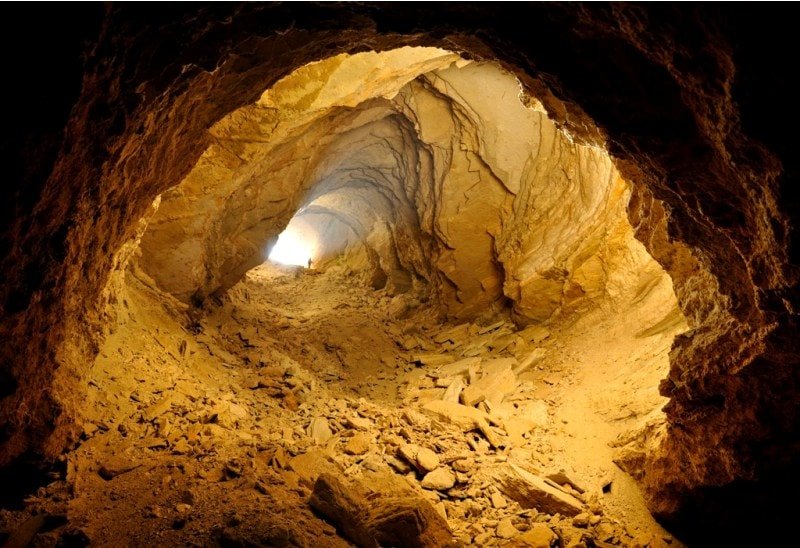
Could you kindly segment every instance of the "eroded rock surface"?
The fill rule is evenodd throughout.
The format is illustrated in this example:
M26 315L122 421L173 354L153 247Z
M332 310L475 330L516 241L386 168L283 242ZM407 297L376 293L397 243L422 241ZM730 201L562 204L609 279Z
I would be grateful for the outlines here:
M441 50L408 48L379 54L340 56L303 67L266 92L256 104L233 113L213 127L215 141L183 183L165 195L142 240L142 266L163 288L187 302L225 289L261 261L294 212L301 209L289 229L302 234L313 251L312 259L319 267L340 256L354 269L367 271L367 277L400 293L423 281L449 314L465 317L500 309L508 298L520 323L548 321L556 313L618 302L660 284L671 285L663 272L635 239L626 214L629 190L602 149L572 143L542 111L522 105L518 80L492 64L467 62Z

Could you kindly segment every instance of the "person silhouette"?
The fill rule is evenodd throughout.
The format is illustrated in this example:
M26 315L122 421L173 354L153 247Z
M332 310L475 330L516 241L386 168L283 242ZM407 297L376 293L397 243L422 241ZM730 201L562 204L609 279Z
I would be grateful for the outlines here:
M312 265L312 259L310 258L309 257L307 265L308 264L307 268L310 269L311 269Z

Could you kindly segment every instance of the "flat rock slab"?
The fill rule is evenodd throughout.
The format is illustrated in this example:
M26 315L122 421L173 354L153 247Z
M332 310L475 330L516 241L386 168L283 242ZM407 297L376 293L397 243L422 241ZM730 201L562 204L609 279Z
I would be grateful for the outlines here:
M412 356L411 361L420 363L427 366L438 366L451 363L455 360L453 357L445 354L416 354Z
M326 418L322 417L314 417L311 421L307 429L307 434L318 444L323 445L334 436Z
M496 358L494 359L484 360L481 364L479 370L482 378L489 376L494 376L512 368L517 365L517 360L514 358Z
M462 403L468 406L474 405L482 401L487 401L494 405L500 404L506 396L514 392L517 387L516 377L511 368L511 363L507 362L503 362L499 368L494 368L488 371L477 381L464 389L461 395Z
M475 429L479 429L492 447L500 447L505 444L502 438L489 427L488 423L490 419L489 415L479 409L448 401L438 400L434 400L427 403L423 406L423 410L441 420L454 425L460 428L465 432Z
M460 399L460 396L466 385L465 384L461 377L456 377L454 381L448 385L441 399L448 402L459 403Z
M571 517L583 512L583 504L580 500L565 492L552 482L531 473L514 464L506 463L496 470L493 474L498 483L498 487L506 496L519 503L522 507L527 509L534 508L541 512L552 514L558 513Z
M449 341L457 345L461 344L468 339L471 324L465 323L443 331L434 337L434 342L441 344Z
M479 367L482 358L476 357L470 357L472 358L467 358L443 365L428 373L431 376L435 378L443 378L457 376L466 376L471 368Z
M380 546L399 546L415 548L447 546L454 546L452 534L446 521L427 500L417 493L402 479L391 473L366 473L361 480L345 480L330 474L322 474L316 481L309 503L313 509L336 525L350 541L362 548L376 548Z
M488 415L481 410L450 401L434 400L427 403L422 407L423 411L439 419L459 427L465 432L474 429L480 423L488 420Z
M529 343L537 344L546 339L550 336L550 331L542 326L536 325L532 325L518 332L517 334Z
M142 418L147 422L151 422L163 414L171 408L173 401L173 395L166 395L143 411Z

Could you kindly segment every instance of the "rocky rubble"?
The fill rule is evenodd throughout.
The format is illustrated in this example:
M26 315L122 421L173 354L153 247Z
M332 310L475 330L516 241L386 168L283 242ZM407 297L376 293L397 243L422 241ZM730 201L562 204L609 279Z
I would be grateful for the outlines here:
M4 193L1 338L0 462L6 464L31 451L54 459L83 433L82 403L90 396L83 381L110 323L106 305L118 299L116 274L157 195L179 184L217 136L208 132L224 116L255 101L266 88L304 64L342 53L420 45L451 48L470 58L496 61L514 73L572 140L608 150L634 187L628 210L637 237L672 276L681 305L693 329L677 341L661 393L671 399L661 447L648 448L640 471L651 508L666 518L724 530L732 514L749 524L753 508L739 505L742 483L772 500L780 496L796 461L797 403L797 248L798 206L792 195L797 167L791 138L795 123L774 114L777 105L793 104L786 57L794 42L793 20L778 9L733 11L717 5L657 8L633 4L522 3L504 7L499 17L496 6L318 5L314 10L278 3L229 4L216 10L196 5L149 12L123 4L83 8L74 25L64 25L59 10L15 10L13 24L24 32L7 33L13 73L17 74L3 149L9 151L10 179ZM530 295L554 296L543 288L561 287L563 271L545 269ZM242 141L235 142L209 170L241 163ZM711 506L703 496L709 486L726 486ZM785 522L768 503L762 519ZM299 148L314 149L314 137L298 141ZM566 285L564 296L580 296L577 286ZM192 271L178 281L206 279Z
M563 471L551 445L554 435L564 435L554 424L554 400L540 399L530 371L543 374L547 328L518 329L506 321L439 325L424 306L400 320L392 315L391 298L356 287L338 272L296 276L277 269L259 281L283 284L273 298L251 280L244 291L237 289L199 324L197 335L186 333L169 310L148 311L136 290L129 295L130 318L104 349L91 384L115 389L96 392L102 415L86 425L82 445L68 456L66 478L41 491L29 509L46 515L68 515L68 523L38 536L45 543L80 535L100 544L122 534L136 542L202 542L210 536L221 542L283 542L332 546L348 541L364 546L393 542L411 546L475 545L488 546L585 546L636 545L624 524L607 514L599 485L586 489ZM299 297L318 286L326 293L336 283L335 302L349 302L348 308L337 308L338 337L325 331L325 317L308 308L278 313L288 284ZM161 363L159 371L143 369L120 371L109 366L127 341L146 336L159 340L128 358ZM345 352L347 339L365 336L363 320L387 337L362 364L361 355ZM305 328L326 335L317 352L301 335ZM140 514L144 525L132 532L118 516ZM663 545L657 533L641 540L640 545ZM356 363L370 374L361 379L351 367ZM235 323L217 323L222 314L230 314Z

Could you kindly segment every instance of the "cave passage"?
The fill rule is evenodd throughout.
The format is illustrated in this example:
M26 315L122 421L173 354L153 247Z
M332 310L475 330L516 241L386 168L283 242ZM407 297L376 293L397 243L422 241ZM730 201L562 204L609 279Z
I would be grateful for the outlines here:
M793 102L786 70L795 32L790 14L768 8L601 3L362 3L191 3L150 11L122 3L42 10L13 7L7 14L9 107L0 146L6 168L0 222L0 545L399 546L781 546L793 535L791 494L797 491L800 373L797 167L793 110L775 118L775 108Z
M70 507L92 542L109 543L116 538L182 543L214 533L217 542L309 542L338 545L370 538L430 546L450 542L491 546L515 540L537 546L599 542L660 546L677 542L651 518L633 475L641 454L625 445L645 431L654 436L665 426L657 383L666 376L673 337L686 329L669 277L636 240L627 215L630 189L603 148L576 143L550 121L535 98L524 94L516 78L495 64L469 61L437 48L403 48L332 57L297 69L264 92L258 101L228 115L212 128L213 142L183 181L155 200L112 283L115 295L107 314L115 319L89 375L82 444L67 455L69 485L79 494ZM417 531L393 531L409 507L425 518ZM132 530L126 515L135 515L147 525Z

